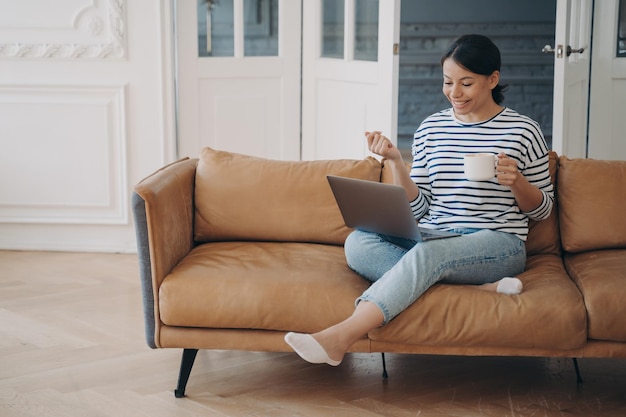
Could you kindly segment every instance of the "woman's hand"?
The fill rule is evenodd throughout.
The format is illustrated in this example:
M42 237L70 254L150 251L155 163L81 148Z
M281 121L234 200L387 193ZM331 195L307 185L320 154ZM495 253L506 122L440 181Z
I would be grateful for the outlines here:
M497 179L499 184L511 187L515 185L521 175L521 174L518 170L516 161L508 157L505 153L501 152L498 156L497 169L496 167L497 175Z
M364 132L367 139L368 148L371 152L384 158L395 162L402 161L402 156L400 152L396 146L386 137L382 135L380 131L375 131L371 132Z
M380 131L374 131L372 132L365 132L369 150L373 153L382 157L386 160L385 165L389 167L393 176L394 183L403 187L406 193L408 201L413 201L419 196L419 190L417 186L411 178L407 166L399 149L386 137L382 135Z
M529 183L525 176L519 172L515 161L501 152L498 156L497 171L497 179L499 184L509 186L521 210L525 212L530 212L539 206L543 200L543 194L537 187Z

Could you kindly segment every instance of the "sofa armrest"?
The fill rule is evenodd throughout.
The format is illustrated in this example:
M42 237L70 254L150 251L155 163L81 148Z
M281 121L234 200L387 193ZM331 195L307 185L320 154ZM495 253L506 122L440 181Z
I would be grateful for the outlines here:
M179 261L187 255L193 247L194 188L197 159L185 158L162 168L143 180L135 186L132 199L138 250L147 344L153 348L159 347L158 334L160 325L158 295L161 283Z

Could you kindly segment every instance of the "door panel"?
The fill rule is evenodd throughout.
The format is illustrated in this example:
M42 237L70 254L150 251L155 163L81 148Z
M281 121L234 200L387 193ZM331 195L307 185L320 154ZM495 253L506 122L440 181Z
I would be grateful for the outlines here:
M375 1L349 0L334 3L320 0L307 0L303 6L304 21L303 26L303 80L302 159L362 158L368 153L363 134L366 130L380 130L392 140L397 142L397 92L398 58L393 46L399 42L399 0L379 0ZM324 10L324 5L336 7L337 3L344 3L343 13L338 13L334 10ZM376 52L372 54L371 45L375 45Z
M178 152L180 156L196 156L203 146L267 158L296 160L300 158L300 19L292 17L301 15L301 3L293 0L220 0L207 10L206 2L180 0L176 2L179 100ZM276 30L278 31L278 54L275 46Z
M622 0L620 9L620 0L602 0L595 3L594 20L603 23L594 25L594 49L592 53L593 67L590 96L589 147L589 157L598 159L621 160L626 160L626 142L623 137L626 130L626 119L623 115L626 92L626 46L623 41L626 36L626 2Z
M209 143L208 137L201 138L200 145L205 144L216 149L264 157L270 157L281 158L279 144L272 142L276 139L272 134L281 123L280 114L275 110L281 108L280 96L275 92L281 90L281 77L264 78L262 83L249 79L240 79L206 78L199 81L198 89L200 118L199 123L199 131L212 138ZM297 159L298 155L291 155ZM297 136L292 139L298 140Z
M554 53L555 59L553 131L553 148L557 153L573 157L587 157L588 100L589 96L591 25L593 0L557 0L557 6ZM568 48L575 51L569 54Z

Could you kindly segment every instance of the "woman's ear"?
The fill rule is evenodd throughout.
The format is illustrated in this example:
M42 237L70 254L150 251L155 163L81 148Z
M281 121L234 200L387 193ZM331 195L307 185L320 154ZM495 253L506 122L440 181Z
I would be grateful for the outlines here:
M500 78L500 71L496 70L489 76L488 80L489 79L490 88L493 89L499 84Z

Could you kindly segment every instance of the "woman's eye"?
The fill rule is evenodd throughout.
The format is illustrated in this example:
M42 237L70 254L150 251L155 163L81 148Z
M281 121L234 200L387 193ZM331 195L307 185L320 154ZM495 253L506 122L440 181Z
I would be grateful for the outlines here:
M466 83L462 84L464 87L469 87L473 84L464 84Z

